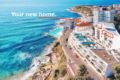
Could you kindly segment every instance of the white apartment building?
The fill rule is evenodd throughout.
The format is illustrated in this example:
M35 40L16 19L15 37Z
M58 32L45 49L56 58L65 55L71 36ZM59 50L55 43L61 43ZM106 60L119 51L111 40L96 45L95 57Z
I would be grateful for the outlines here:
M99 9L98 8L94 8L93 11L93 23L98 23L99 21Z
M113 8L117 10L120 10L120 4L113 4Z
M116 10L105 10L104 13L104 19L106 22L110 22L114 20L114 17L116 13Z
M93 23L104 22L110 22L114 20L114 17L116 13L116 10L111 9L109 10L105 9L107 10L103 10L100 8L93 8Z
M96 41L97 39L99 43L104 46L107 51L108 49L109 54L113 56L116 60L118 62L120 62L120 35L115 28L114 24L113 23L99 22L100 23L96 24L95 28L94 26L95 30L94 28L95 32L94 33L96 34L92 35L96 38Z
M82 21L78 23L77 22L75 26L76 26L74 30L77 32L85 31L84 32L84 33L87 32L87 33L91 31L89 30L93 30L91 28L93 25L91 23L81 20Z
M112 73L112 65L116 63L116 61L112 56L108 55L106 51L103 49L104 50L93 49L88 46L85 46L81 43L84 41L87 41L85 40L80 40L79 37L78 38L75 34L77 33L73 32L73 34L72 32L68 40L69 45L71 46L73 51L81 57L83 58L83 60L87 61L88 64L95 70L99 73L107 77L111 75ZM84 36L82 35L80 34L80 36Z
M95 25L94 30L95 28L95 34L94 35L97 40L107 49L119 49L120 47L120 41L119 43L120 39L120 36L116 29L115 28L114 24L112 23L100 22L96 24Z

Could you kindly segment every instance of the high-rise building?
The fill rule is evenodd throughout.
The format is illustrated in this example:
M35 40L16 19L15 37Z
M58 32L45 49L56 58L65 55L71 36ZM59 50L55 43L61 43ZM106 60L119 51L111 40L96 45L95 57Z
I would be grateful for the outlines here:
M104 13L104 19L106 22L110 22L114 20L114 18L116 11L114 10L105 10Z
M94 8L93 11L93 23L96 23L104 21L104 13L101 9L100 11L99 8Z
M120 8L120 4L113 4L113 8L117 10L119 10Z
M96 8L94 8L93 11L93 23L95 23L99 22L99 10Z
M114 17L116 13L116 10L111 10L113 9L108 10L110 9L98 8L96 9L95 7L93 10L93 23L95 24L99 22L110 22L114 20Z

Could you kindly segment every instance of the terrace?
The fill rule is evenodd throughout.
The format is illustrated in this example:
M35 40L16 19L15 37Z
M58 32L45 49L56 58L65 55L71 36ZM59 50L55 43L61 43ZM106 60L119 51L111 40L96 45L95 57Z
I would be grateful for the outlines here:
M76 38L80 40L80 41L84 41L88 39L87 38L81 34L79 33L75 33Z
M96 44L93 40L85 36L80 33L76 33L73 35L75 35L78 40L79 40L81 44L92 49L100 48L100 45Z
M100 50L96 49L92 49L93 52L97 54L95 55L97 55L103 60L108 63L112 64L116 64L117 63L113 56L109 55L106 51L105 49Z
M110 52L112 52L118 61L119 63L120 61L120 49L114 49Z

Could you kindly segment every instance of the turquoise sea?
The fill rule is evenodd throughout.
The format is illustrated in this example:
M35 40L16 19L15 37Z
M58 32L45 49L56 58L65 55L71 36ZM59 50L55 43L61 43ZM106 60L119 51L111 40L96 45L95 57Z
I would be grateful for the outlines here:
M19 1L13 0L14 1L8 0L3 0L5 1L0 1L0 80L5 80L6 77L12 76L21 71L23 71L23 72L28 70L30 65L31 65L32 61L35 57L39 56L45 48L47 46L55 40L55 39L49 36L45 35L45 33L55 29L55 22L59 19L46 19L35 17L17 17L11 16L11 12L41 12L46 13L53 12L58 16L56 17L64 18L79 17L79 15L74 13L70 13L67 9L77 5L110 5L114 3L120 3L120 1L118 0L95 0L59 0L61 1L54 0L50 0L46 1L38 0L35 1L31 0L23 0Z

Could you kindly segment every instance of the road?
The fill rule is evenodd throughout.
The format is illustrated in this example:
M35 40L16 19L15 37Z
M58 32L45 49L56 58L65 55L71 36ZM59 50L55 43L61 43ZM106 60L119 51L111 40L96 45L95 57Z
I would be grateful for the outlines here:
M67 45L67 43L66 38L67 40L69 36L72 31L73 30L68 29L70 30L66 30L63 34L63 35L60 40L61 44L62 45L66 56L69 62L72 62L79 66L82 64L83 64L87 67L88 71L90 74L90 76L96 80L106 80L103 76L97 73L91 66L92 65L90 65L81 58L80 57L76 57L76 53L73 52L71 48Z

